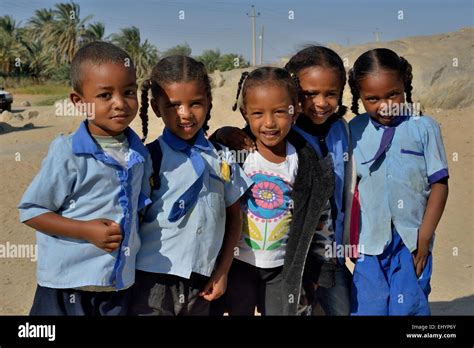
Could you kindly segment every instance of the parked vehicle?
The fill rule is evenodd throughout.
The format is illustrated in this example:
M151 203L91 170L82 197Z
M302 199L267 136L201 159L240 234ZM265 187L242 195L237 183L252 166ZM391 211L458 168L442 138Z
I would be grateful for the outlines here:
M12 94L7 91L5 91L3 86L0 86L0 109L1 111L8 110L6 111L11 111L11 106L13 102L13 98Z

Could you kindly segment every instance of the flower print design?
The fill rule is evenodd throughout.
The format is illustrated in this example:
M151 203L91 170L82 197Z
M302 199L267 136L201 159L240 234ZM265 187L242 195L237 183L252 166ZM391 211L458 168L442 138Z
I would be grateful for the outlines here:
M251 177L255 184L251 191L251 196L247 203L249 211L258 218L266 220L280 218L288 210L289 194L288 194L291 190L290 186L282 178L273 175L269 175L265 173L258 172Z

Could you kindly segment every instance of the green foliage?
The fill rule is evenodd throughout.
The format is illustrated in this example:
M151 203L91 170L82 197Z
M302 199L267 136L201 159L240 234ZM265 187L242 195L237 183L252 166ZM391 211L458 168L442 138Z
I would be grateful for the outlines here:
M244 59L242 55L239 55L232 53L228 54L226 54L220 57L218 65L218 70L223 71L231 70L239 68L245 68L249 66L249 62Z
M24 87L14 88L8 90L14 94L23 94L42 95L40 94L49 95L68 95L71 91L71 87L66 85L58 84L59 85L53 84L45 84L43 85L28 85Z
M62 95L52 95L45 97L45 98L33 103L35 107L36 106L52 106L58 101L64 100L70 96L64 94Z
M52 81L63 82L68 83L70 79L70 65L68 64L64 64L60 65L51 72L50 78Z
M222 55L219 50L204 50L201 56L195 57L200 61L204 63L208 72L211 73L216 70L225 71L234 69L239 68L244 68L249 66L249 62L244 59L242 55L238 55L233 53Z
M101 41L105 40L104 39L105 31L105 26L104 24L100 22L95 22L97 23L90 24L84 34L88 42Z
M220 51L218 50L206 50L199 56L195 58L200 61L205 65L208 72L209 73L211 73L218 69L218 67L221 57Z
M191 56L192 49L191 48L188 43L183 44L174 46L163 52L161 56L163 58L168 56L177 55Z
M137 27L131 26L133 27L122 28L119 34L114 34L111 36L112 42L126 51L131 56L136 68L138 78L143 78L148 75L152 67L158 62L158 51L155 46L148 42L148 39L141 43L140 32Z
M139 79L146 78L160 57L158 49L147 40L142 41L139 29L133 26L121 29L119 33L105 37L105 25L101 22L90 22L92 15L81 17L80 5L74 1L57 3L51 8L42 8L35 10L34 15L22 25L9 15L0 16L0 79L11 86L20 86L31 83L43 85L48 81L65 83L69 81L70 63L74 55L81 46L87 43L95 41L110 41L118 45L129 53L135 65ZM249 66L240 54L221 54L219 50L206 50L197 59L204 63L209 73L217 69L222 71ZM191 56L192 50L188 43L183 43L170 48L160 56L181 55Z

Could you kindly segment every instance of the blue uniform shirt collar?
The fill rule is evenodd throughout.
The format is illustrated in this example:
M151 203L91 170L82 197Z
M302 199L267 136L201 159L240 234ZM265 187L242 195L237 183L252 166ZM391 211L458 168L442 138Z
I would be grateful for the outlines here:
M387 128L392 127L396 127L402 123L403 122L407 120L411 116L399 116L393 117L393 118L392 122L388 125L384 125L380 123L372 117L369 114L369 118L374 127L378 130L380 128L384 129Z
M97 154L102 152L98 145L94 141L88 129L87 124L87 120L85 120L80 126L73 136L72 141L72 148L74 154ZM127 137L129 143L129 147L138 153L146 159L147 150L136 133L128 127L124 130L124 133Z
M174 134L167 128L164 128L163 137L166 143L172 148L179 151L183 151L192 146L196 147L202 150L207 151L211 150L208 140L204 137L204 132L201 128L196 136L194 144L190 144L185 141Z

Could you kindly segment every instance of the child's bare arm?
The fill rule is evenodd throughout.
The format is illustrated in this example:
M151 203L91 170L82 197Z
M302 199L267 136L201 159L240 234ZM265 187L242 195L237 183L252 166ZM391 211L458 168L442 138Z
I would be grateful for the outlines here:
M254 142L245 132L238 128L234 127L227 126L221 128L216 131L216 137L215 135L217 141L234 150L243 150L252 151L256 150L256 146Z
M238 243L241 234L242 224L242 213L240 205L240 199L237 202L226 208L226 230L222 250L220 257L218 261L217 269L223 269L221 270L227 273L229 270L233 260L234 254L234 249Z
M98 247L108 252L115 250L121 243L122 237L120 225L111 220L103 219L98 219L87 221L81 221L63 217L53 212L49 212L35 217L25 221L25 224L37 230L48 234L85 240L89 241Z
M420 276L425 266L429 250L429 245L435 230L439 222L444 210L448 195L448 189L447 178L431 185L431 192L427 202L427 206L422 223L419 229L418 238L418 245L417 249L413 254L416 272L417 276Z
M234 257L234 250L239 240L242 227L242 214L240 206L240 201L238 201L227 208L226 209L226 229L223 243L216 268L212 274L210 279L203 290L200 295L209 301L215 300L224 294L227 286L227 276Z

